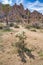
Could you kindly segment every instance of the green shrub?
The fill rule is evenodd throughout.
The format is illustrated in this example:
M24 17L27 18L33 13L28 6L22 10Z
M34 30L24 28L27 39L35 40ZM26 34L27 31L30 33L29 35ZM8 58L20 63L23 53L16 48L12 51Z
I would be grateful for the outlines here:
M0 23L0 29L3 29L4 25L5 24Z

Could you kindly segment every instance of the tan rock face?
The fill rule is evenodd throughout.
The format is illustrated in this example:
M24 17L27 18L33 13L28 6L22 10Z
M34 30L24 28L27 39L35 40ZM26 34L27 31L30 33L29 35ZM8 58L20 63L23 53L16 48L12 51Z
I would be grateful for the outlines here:
M10 5L10 9L11 8L9 11L7 15L9 19L8 18L9 22L12 22L13 20L13 22L17 20L20 20L18 21L22 22L20 21L25 22L27 21L27 23L30 19L31 22L42 21L43 21L43 15L40 13L36 11L33 11L32 13L27 9L25 10L22 4L18 5L15 3L16 4L11 7ZM2 7L7 6L0 3L0 22L1 20L4 21L5 19L5 14L3 10L2 11ZM2 18L3 18L3 19L2 20Z

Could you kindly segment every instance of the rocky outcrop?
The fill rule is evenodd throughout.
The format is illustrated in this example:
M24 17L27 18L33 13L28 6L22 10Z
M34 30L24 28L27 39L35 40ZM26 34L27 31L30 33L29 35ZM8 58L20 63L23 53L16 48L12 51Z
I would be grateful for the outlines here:
M25 10L22 4L18 5L15 3L15 5L9 7L11 7L11 8L8 13L7 16L8 21L11 22L17 22L21 23L19 22L25 23L23 22L28 23L30 22L28 21L33 22L38 22L36 21L41 22L39 21L43 22L43 15L40 13L36 11L33 11L32 13L27 9ZM3 6L4 5L0 3L0 22L2 22L6 21L6 17L4 12L2 8ZM5 6L6 6L6 5L5 4Z

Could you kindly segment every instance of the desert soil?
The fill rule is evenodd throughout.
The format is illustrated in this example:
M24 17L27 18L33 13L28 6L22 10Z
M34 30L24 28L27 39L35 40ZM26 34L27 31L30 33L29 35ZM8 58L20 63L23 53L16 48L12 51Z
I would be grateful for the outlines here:
M14 29L14 31L11 31L11 32L0 33L0 65L43 65L43 33L42 32L34 32L34 31L31 31L23 28L20 28L20 29ZM21 33L22 31L25 31L25 34L26 34L27 38L25 41L26 42L26 46L27 48L32 50L29 56L28 55L24 53L24 56L26 56L25 60L26 59L26 63L25 63L21 61L21 57L18 54L15 47L11 45L16 42L17 40L15 36L17 34L20 32ZM34 58L31 55L33 55L34 56ZM30 56L31 56L31 57Z

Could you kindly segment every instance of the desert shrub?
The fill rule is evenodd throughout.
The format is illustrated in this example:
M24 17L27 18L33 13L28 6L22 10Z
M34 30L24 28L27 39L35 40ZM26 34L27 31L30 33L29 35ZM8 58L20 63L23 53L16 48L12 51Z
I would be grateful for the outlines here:
M14 23L11 23L9 24L11 28L12 27L14 26Z
M18 28L20 27L16 24L15 23L14 28Z
M43 58L43 50L40 50L38 53L38 55L41 57L39 58Z
M30 25L26 25L25 28L29 29L33 26Z
M39 22L40 23L36 22L38 23L34 23L26 25L25 28L29 29L33 28L38 29L43 29L43 24ZM34 29L33 31L35 31Z
M30 30L36 32L36 29L35 29Z
M5 32L9 31L10 33L11 30L9 26L4 26L3 31Z
M39 23L33 23L32 26L33 28L40 29L41 28Z
M25 28L29 29L34 28L33 32L34 31L37 31L34 29L42 29L43 27L41 24L42 23L33 23L29 25L26 25Z
M3 29L4 25L5 24L0 23L0 29Z
M29 28L31 27L27 26L24 28L31 29Z
M17 20L15 22L19 24L22 20L21 20L17 18Z

